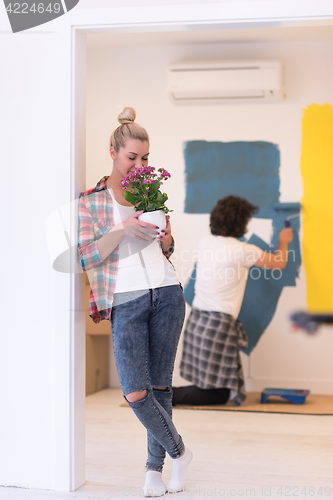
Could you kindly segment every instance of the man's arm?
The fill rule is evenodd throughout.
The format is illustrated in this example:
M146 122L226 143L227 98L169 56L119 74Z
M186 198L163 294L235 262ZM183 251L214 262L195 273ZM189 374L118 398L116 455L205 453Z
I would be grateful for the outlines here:
M286 266L288 258L288 243L292 241L293 237L293 233L291 228L285 228L280 232L279 239L278 250L274 253L264 252L264 255L253 264L260 268L277 269L284 269Z

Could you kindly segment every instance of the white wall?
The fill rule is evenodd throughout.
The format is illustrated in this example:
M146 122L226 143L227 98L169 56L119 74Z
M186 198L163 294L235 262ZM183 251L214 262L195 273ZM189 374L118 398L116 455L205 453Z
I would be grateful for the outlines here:
M90 47L88 51L87 95L87 187L93 186L103 175L110 174L112 166L108 151L109 135L117 125L117 114L126 105L132 105L137 110L137 121L148 129L151 141L150 164L167 168L173 176L165 186L169 196L169 207L175 210L171 216L177 251L174 259L180 279L185 283L193 265L180 260L182 250L194 247L198 236L208 230L208 215L183 214L185 196L183 142L196 139L227 141L241 140L248 141L264 140L278 144L281 154L281 201L300 201L302 194L300 171L301 119L303 108L312 103L333 103L333 68L331 62L333 41L292 42L240 43L117 47ZM333 368L328 358L333 348L332 329L323 328L319 335L311 338L303 333L292 333L287 317L294 309L306 309L304 273L303 269L296 288L284 288L274 319L249 358L243 355L248 390L259 390L268 386L308 388L317 393L333 393ZM166 94L166 75L168 63L185 59L206 59L282 58L285 62L287 101L277 104L174 106ZM266 224L254 220L253 229L264 238L268 239ZM180 349L176 362L174 381L175 385L186 383L179 375Z
M1 446L8 451L0 466L0 483L15 484L18 475L22 486L52 487L54 483L55 425L55 401L54 396L55 374L55 283L45 238L45 215L55 209L55 199L52 183L56 166L54 151L54 129L51 125L56 112L52 81L55 76L51 64L47 63L55 48L55 35L47 35L42 42L39 35L16 35L15 39L9 35L1 35L0 42L2 46L2 63L7 70L1 78L1 94L8 97L2 110L5 116L5 126L2 131L1 166L1 182L2 188L1 203L3 244L7 248L2 260L2 293L5 299L1 301L2 337L5 347L0 349L0 379L2 383L1 400L2 405ZM39 63L42 59L48 67L48 71ZM14 423L16 432L10 432ZM13 238L13 232L20 237Z
M57 273L53 270L46 236L45 225L48 216L70 200L70 42L69 19L64 17L48 24L48 31L41 30L12 34L7 20L2 17L0 43L2 57L0 86L1 106L1 137L0 164L2 233L1 256L2 265L1 302L0 375L1 386L0 435L0 485L48 489L67 489L72 488L70 462L71 445L69 433L71 413L70 408L70 275Z

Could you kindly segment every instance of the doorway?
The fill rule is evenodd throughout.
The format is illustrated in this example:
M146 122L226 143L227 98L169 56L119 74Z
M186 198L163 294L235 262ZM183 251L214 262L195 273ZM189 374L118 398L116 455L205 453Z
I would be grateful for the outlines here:
M224 23L205 24L201 22L180 25L176 23L166 26L162 23L156 22L144 27L139 23L128 26L102 25L95 25L91 28L87 27L90 23L86 21L82 22L83 27L76 26L73 30L74 38L75 76L73 88L75 99L75 122L74 127L75 147L74 186L75 196L81 191L92 186L92 182L85 183L86 174L83 167L86 162L85 156L86 130L85 126L86 120L86 65L87 43L89 37L94 36L107 39L118 36L123 39L131 40L132 46L135 41L135 37L140 38L142 43L149 45L158 37L166 44L170 43L172 37L178 36L178 43L193 44L194 36L191 43L190 34L196 31L198 35L195 43L205 43L223 39L222 35L228 31L230 36L229 40L237 40L241 32L245 35L244 24ZM76 391L79 397L73 399L74 411L78 420L73 422L72 431L74 436L73 443L73 477L72 490L76 489L84 483L84 447L82 440L84 429L84 418L82 414L84 407L84 397L80 388L84 385L84 372L82 368L85 353L81 343L81 348L72 350L72 366L81 368L76 372L74 368ZM287 30L290 28L307 29L313 30L313 36L322 36L323 25L322 21L309 21L301 23L292 19L283 23L280 27L272 27L272 21L253 21L256 30L269 30L269 35L273 37L272 30ZM83 330L84 321L83 314L84 307L79 307L76 313L75 330L75 338L84 337ZM75 278L74 287L74 299L76 304L82 302L82 279ZM104 169L105 165L105 155L98 162ZM214 30L215 34L219 33L221 38L214 39ZM331 21L324 22L328 27L332 26ZM112 125L116 117L112 116ZM141 122L146 125L145 119ZM103 151L107 153L107 148ZM109 173L104 171L104 175Z

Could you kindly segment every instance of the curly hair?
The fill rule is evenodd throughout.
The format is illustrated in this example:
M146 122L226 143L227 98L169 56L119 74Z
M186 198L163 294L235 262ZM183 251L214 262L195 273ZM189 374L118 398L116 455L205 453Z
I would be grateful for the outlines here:
M219 200L211 212L210 219L210 227L212 235L217 235L238 238L244 236L249 221L253 215L258 212L259 208L246 200L246 199L231 195Z

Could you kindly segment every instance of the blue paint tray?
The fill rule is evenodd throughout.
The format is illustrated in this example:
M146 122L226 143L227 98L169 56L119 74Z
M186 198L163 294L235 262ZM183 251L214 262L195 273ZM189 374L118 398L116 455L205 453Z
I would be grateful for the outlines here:
M306 397L310 394L310 390L283 389L275 388L267 388L262 391L261 396L261 404L265 403L269 396L279 396L287 400L292 403L297 404L304 404Z

